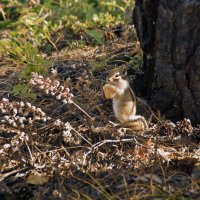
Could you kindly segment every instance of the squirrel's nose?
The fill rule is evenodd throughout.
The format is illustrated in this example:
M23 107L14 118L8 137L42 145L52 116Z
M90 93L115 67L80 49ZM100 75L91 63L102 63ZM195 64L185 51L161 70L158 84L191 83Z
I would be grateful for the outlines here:
M113 79L112 78L108 78L107 81L109 83L113 81Z

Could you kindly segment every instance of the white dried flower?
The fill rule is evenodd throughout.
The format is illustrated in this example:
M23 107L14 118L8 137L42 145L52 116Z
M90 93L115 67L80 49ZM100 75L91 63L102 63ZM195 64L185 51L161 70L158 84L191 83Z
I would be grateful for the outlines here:
M42 80L37 80L37 81L39 85L43 85L44 83L44 81Z
M60 100L61 99L61 95L60 94L56 96L56 99Z
M31 108L32 107L30 103L28 102L26 103L27 107Z
M35 106L33 106L31 107L33 111L36 111L37 110Z
M26 135L25 132L21 132L20 135L20 137L24 137Z
M64 86L60 86L59 88L62 92L64 90Z
M17 126L16 122L13 121L11 125L14 127L18 127Z
M62 124L62 123L59 119L55 121L54 124L56 126L61 126Z
M73 129L72 128L70 124L70 122L69 124L68 122L64 124L64 127L69 130Z
M36 120L40 120L42 119L38 116L34 116L34 118L32 119Z
M34 77L35 77L36 73L37 72L31 72L31 76Z
M64 103L66 104L70 102L67 101L73 96L70 92L70 89L68 88L63 87L65 86L60 85L60 81L53 79L49 77L45 78L44 77L37 74L33 74L32 77L34 78L32 78L38 87L43 90L47 94L51 94L52 96L56 96L56 99L60 100L64 99L63 102Z
M71 136L71 134L70 130L66 130L64 131L63 132L63 136L66 137L67 135L67 137Z
M37 108L37 112L42 112L41 108Z
M51 79L48 77L47 76L46 81L47 83L51 83Z
M63 103L66 104L69 102L65 99L63 99Z
M57 75L58 71L57 73L57 69L55 69L51 68L51 74L53 75Z
M19 119L19 123L22 124L23 124L23 120L24 121L22 117L20 118Z
M44 85L41 85L38 87L42 90L45 88Z
M16 108L13 109L13 114L16 115L17 115L18 112Z
M16 116L13 116L13 120L16 121L20 118Z
M6 110L5 109L1 109L2 114L3 113L6 113Z
M57 79L55 82L56 87L59 87L60 83Z
M70 104L74 102L70 99L68 99L68 103Z
M22 121L27 121L27 118L25 117L20 117L24 120Z
M2 102L8 102L10 101L6 98L4 98L3 97Z
M10 118L7 122L10 124L14 123L13 122L12 118L11 120Z
M36 84L34 80L32 78L29 82L29 84L34 85Z
M25 105L24 102L21 101L19 105L22 107L26 106Z
M12 104L9 104L8 106L11 110L14 106Z
M38 75L39 80L40 79L43 79L43 76L42 75Z
M9 144L4 144L3 146L5 150L6 150L12 146Z
M41 113L40 113L42 117L46 116L46 115L42 110Z
M45 118L44 116L42 119L43 122L46 122L47 120L46 116Z
M4 115L4 119L8 121L10 117L6 115L5 117Z
M14 142L12 139L11 144L13 147L14 147L18 145L19 143L19 141L18 140L14 140Z
M24 139L27 141L29 141L29 136L27 134Z
M28 123L30 124L34 123L33 122L32 118L28 118Z

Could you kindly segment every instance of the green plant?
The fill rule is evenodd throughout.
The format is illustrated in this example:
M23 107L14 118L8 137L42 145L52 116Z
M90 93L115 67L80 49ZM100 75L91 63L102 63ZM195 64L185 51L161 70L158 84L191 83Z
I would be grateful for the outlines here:
M69 0L64 0L58 1L52 0L48 0L38 3L32 3L20 0L4 0L0 9L0 59L5 58L13 63L13 65L21 69L20 77L22 81L13 88L13 95L33 96L26 85L26 81L30 79L30 73L35 72L44 75L46 68L50 65L50 61L44 55L43 50L49 53L53 50L58 51L57 44L60 38L64 36L66 40L66 44L68 48L73 48L82 47L87 43L84 39L88 36L93 39L94 44L101 45L105 42L103 39L105 30L122 22L125 20L126 10L131 7L133 2L130 0L125 1L117 0L113 0L109 1L105 0L99 1L84 0L84 1L79 0L75 1ZM72 30L69 39L69 34L64 34L62 30ZM79 35L78 39L73 39L73 34Z
M93 38L94 38L97 43L98 44L102 44L103 42L103 36L104 36L102 32L94 30L87 30L86 28L86 33L87 33Z
M139 69L142 65L143 59L141 55L137 55L133 57L132 57L130 61L131 65L136 69Z
M4 56L9 56L11 61L17 66L21 66L22 70L20 74L19 75L22 79L22 83L17 84L13 87L13 91L12 91L14 95L20 95L26 97L32 97L32 98L36 96L36 94L31 92L29 89L28 84L27 86L26 81L30 80L31 76L30 77L31 72L36 72L41 74L44 75L47 67L50 63L49 61L44 59L42 55L40 55L37 48L32 46L30 42L22 43L17 43L17 42L10 39L4 39L0 40L0 53L4 54Z

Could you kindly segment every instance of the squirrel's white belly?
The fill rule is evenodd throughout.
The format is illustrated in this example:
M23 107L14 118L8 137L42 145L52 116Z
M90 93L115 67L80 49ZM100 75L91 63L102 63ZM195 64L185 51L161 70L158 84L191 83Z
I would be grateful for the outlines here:
M116 117L117 118L119 119L120 113L119 114L119 110L118 107L119 109L119 104L120 104L119 100L118 100L114 98L113 101L113 110Z

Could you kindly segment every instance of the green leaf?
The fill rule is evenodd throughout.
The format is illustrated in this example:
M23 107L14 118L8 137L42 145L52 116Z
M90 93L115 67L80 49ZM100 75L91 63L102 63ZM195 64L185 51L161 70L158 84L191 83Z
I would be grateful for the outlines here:
M6 53L4 52L11 48L11 40L9 39L4 39L6 38L0 40L0 51L2 51L2 53Z
M0 29L4 29L10 26L13 22L14 21L9 20L5 20L7 21L0 21Z
M29 61L30 62L34 60L34 59L38 53L38 49L33 47L34 46L29 43L26 43L24 46L24 50L25 56L28 62Z
M37 97L37 93L32 92L28 91L24 96L24 97L34 99Z
M27 80L31 78L30 76L31 72L35 72L36 70L36 66L32 64L28 64L25 68L20 74L20 77L23 78Z
M31 92L29 89L29 85L25 83L23 84L18 84L13 87L12 91L13 95L18 96L22 96L26 98L30 98L32 99L36 98L37 94L38 93Z
M85 30L87 34L88 32L88 36L89 35L93 38L95 39L98 44L103 44L103 33L99 31L95 30Z
M29 88L27 84L18 84L14 86L12 92L14 95L20 95L18 94L25 95L27 93Z

